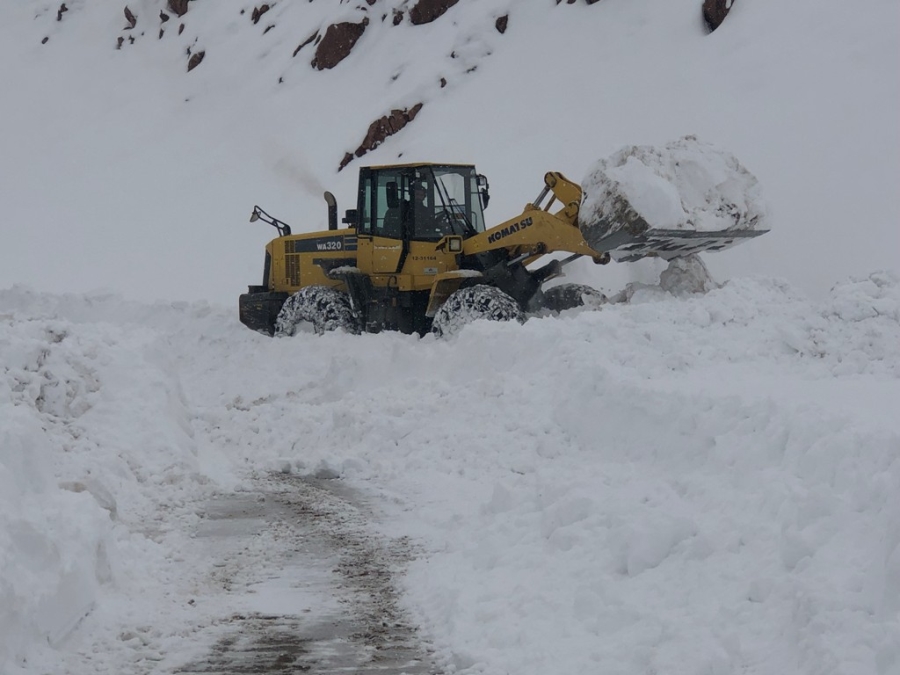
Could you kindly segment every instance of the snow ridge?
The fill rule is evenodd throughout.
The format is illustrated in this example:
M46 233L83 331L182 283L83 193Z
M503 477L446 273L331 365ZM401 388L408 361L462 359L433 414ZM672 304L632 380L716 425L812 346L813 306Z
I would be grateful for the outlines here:
M690 672L889 672L900 663L897 614L900 604L900 461L900 428L893 410L900 379L900 277L888 271L838 285L824 302L814 304L781 280L735 280L705 294L676 297L650 286L636 290L629 304L572 310L520 324L476 321L446 340L398 335L301 334L274 340L242 329L231 314L204 306L126 303L112 296L52 296L16 289L0 293L3 441L3 638L4 672L31 673L26 662L87 663L118 670L139 654L105 633L115 625L115 605L141 589L144 616L190 616L183 598L153 591L168 584L192 507L212 484L234 485L247 469L339 477L378 500L389 516L380 527L390 536L412 537L424 551L405 576L405 608L415 617L443 667L462 673L628 672L685 668ZM154 628L154 656L176 664L187 635ZM60 624L47 624L41 602L59 610Z

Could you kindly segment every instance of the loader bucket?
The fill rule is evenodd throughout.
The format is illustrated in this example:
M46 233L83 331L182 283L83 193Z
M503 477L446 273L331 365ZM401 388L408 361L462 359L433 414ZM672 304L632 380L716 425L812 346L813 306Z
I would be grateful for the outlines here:
M627 146L596 164L581 183L584 196L579 215L579 228L588 246L619 261L632 261L642 257L654 256L669 260L707 251L720 251L764 234L768 210L757 179L732 154L691 136L686 136L662 146Z
M635 228L622 229L603 235L597 236L597 228L582 228L582 233L591 248L601 253L608 252L613 259L620 262L630 262L645 257L657 257L668 260L708 251L717 252L731 247L766 233L769 230L730 230L706 231L650 228L640 231Z

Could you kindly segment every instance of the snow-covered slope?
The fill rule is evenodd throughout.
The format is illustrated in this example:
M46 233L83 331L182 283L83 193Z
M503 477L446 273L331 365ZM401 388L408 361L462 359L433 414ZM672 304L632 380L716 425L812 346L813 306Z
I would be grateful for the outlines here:
M186 604L172 580L207 562L186 547L201 502L216 491L245 488L253 471L339 476L380 504L385 535L412 538L420 552L403 579L406 605L447 673L900 673L900 421L900 236L897 2L738 2L717 32L706 35L697 0L604 0L591 5L543 0L462 0L432 24L411 25L408 0L276 2L257 24L242 0L193 0L186 15L160 24L164 0L128 2L138 23L128 31L122 5L71 0L57 22L58 2L6 0L0 5L0 406L0 674L172 672L187 660L197 621L215 629L216 613ZM246 284L258 282L267 230L244 222L256 202L303 231L326 225L321 192L328 187L348 208L357 165L398 159L474 162L492 181L491 219L504 220L536 196L547 169L579 178L600 158L626 145L659 144L691 133L734 153L755 176L770 205L772 233L706 261L723 286L702 296L675 297L658 289L656 265L571 266L570 278L614 292L633 280L630 303L511 325L475 323L447 341L390 334L267 339L238 325L234 304ZM309 36L334 22L371 20L349 56L330 71L312 68L313 43L293 53ZM340 173L336 167L378 116L423 102L413 123ZM188 48L204 60L188 74Z
M41 0L10 0L0 8L2 123L0 127L0 201L5 205L0 287L22 282L47 291L107 289L140 299L201 299L227 304L260 275L261 246L273 233L245 221L256 202L303 231L323 228L327 220L321 190L332 189L344 209L352 205L357 164L410 160L474 162L491 179L493 199L488 215L496 223L511 217L536 195L548 169L580 179L595 161L626 145L660 144L690 133L734 153L756 177L772 206L774 233L708 261L717 276L756 274L783 277L818 295L850 275L897 267L900 159L896 114L900 104L896 2L880 0L861 8L841 2L738 2L720 29L707 36L697 0L606 0L591 5L553 1L463 0L434 22L416 26L409 23L409 0L378 0L374 3L279 2L254 25L251 4L241 0L193 0L186 15L160 23L164 0L132 2L137 27L127 32L123 6L74 0L57 22L58 3ZM358 22L366 15L371 21L348 57L331 70L311 67L313 44L292 54L309 36L336 21ZM362 142L370 121L421 102L425 105L410 126L338 174L340 160ZM596 269L586 264L572 274L610 291L642 272L637 265ZM201 65L187 73L188 50L206 54ZM406 7L403 22L393 26L393 10ZM509 16L504 34L494 26L499 16ZM115 50L117 37L136 38Z

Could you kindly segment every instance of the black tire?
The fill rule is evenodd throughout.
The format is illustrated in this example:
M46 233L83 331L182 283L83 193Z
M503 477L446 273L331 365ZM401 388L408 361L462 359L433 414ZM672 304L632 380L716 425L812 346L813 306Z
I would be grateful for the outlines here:
M523 324L525 316L514 299L496 287L484 285L477 285L457 290L451 294L435 315L432 326L432 333L438 337L444 337L454 335L460 331L463 326L480 319L496 321L506 321L515 320Z
M544 290L541 303L543 308L554 312L558 312L583 306L592 309L598 309L608 302L608 298L598 290L586 285L570 283L562 284Z
M342 330L355 334L360 333L359 322L352 308L348 295L331 287L321 286L310 286L302 289L288 298L285 302L275 322L275 337L288 337L302 331L304 325L311 327L316 334L322 334L329 331Z

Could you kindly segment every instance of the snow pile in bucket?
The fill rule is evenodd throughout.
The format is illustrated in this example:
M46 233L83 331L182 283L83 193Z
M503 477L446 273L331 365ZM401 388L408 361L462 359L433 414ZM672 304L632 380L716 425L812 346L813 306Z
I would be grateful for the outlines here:
M581 211L581 228L588 241L625 229L633 234L639 234L650 228L705 231L764 229L766 223L767 211L757 179L741 165L734 156L692 136L685 136L661 148L652 146L628 146L595 164L582 181L585 198Z

